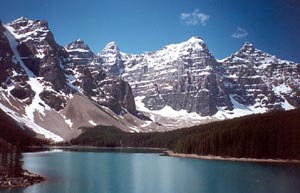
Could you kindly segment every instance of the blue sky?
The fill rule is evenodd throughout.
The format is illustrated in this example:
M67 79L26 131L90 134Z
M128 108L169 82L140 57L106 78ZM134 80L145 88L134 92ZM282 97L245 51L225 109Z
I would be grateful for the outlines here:
M0 6L0 19L6 23L23 16L33 19L47 20L58 44L64 45L79 38L83 39L95 53L99 53L108 42L115 41L123 52L132 53L140 53L157 50L170 43L178 43L186 40L193 35L202 37L215 57L219 59L226 57L237 50L247 41L253 43L257 48L276 55L280 58L300 62L300 0L294 0L171 0L76 0L8 0Z

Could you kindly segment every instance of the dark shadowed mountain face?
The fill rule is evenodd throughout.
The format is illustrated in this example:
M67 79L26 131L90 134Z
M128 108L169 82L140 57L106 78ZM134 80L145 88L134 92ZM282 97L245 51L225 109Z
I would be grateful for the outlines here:
M299 83L300 69L299 64L283 60L257 49L251 43L246 43L239 51L220 61L216 60L201 37L192 37L185 42L168 45L158 51L137 55L123 53L115 42L111 42L98 54L94 54L86 43L79 39L63 47L56 43L54 36L48 26L47 21L33 20L22 17L6 25L0 24L0 108L17 122L30 128L41 137L51 139L55 141L68 140L81 133L78 128L82 126L109 125L133 132L157 130L161 131L211 121L280 109L286 110L300 107Z

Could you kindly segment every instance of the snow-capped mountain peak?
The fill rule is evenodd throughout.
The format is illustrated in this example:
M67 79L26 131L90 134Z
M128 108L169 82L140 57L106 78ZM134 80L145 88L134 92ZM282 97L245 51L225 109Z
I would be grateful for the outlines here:
M31 20L26 17L22 17L18 18L9 23L8 24L8 25L19 24L20 26L24 26L28 24L29 23L33 23L33 20Z
M124 63L122 57L123 53L121 53L119 48L115 42L113 40L111 43L110 41L98 55L100 62L103 68L108 74L115 75L119 75L123 73L124 71Z
M219 61L219 62L232 63L240 64L241 63L247 63L249 64L258 66L262 64L270 63L278 61L277 57L268 53L264 52L261 50L256 48L252 43L246 42L239 50L230 56Z
M112 41L108 43L104 48L102 52L103 52L118 53L120 50L117 44L115 43L117 42Z
M87 65L91 64L96 56L91 50L89 46L82 40L80 39L78 39L70 43L66 46L65 47L66 50L69 55L70 58L72 58L72 62L77 66L78 65ZM95 63L97 62L96 60Z
M68 51L78 51L87 52L91 51L90 47L82 40L80 39L75 40L74 42L72 42L65 47L67 50Z
M245 42L243 46L241 47L244 48L250 48L250 47L254 48L254 45L250 42Z
M21 18L15 20L7 24L7 26L10 30L10 31L14 33L15 36L19 41L24 42L31 40L37 41L41 41L45 39L50 31L48 26L48 22L44 20L31 20L25 17L21 17Z
M199 51L205 51L209 52L207 46L203 40L203 39L197 36L193 36L186 41L180 43L167 45L165 48L166 49L171 51L171 52L175 51L180 52L186 51L191 52L196 50Z
M204 43L204 41L201 37L197 36L194 36L190 37L187 41L187 42L194 43L194 42L199 43Z

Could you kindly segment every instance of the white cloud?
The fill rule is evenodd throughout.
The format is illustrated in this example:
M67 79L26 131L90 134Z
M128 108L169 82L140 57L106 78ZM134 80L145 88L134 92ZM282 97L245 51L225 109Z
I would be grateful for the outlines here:
M246 37L248 35L248 31L247 33L246 29L239 27L238 27L236 31L231 35L233 38L237 38L240 39Z
M193 26L200 25L205 26L210 16L206 14L200 12L198 11L200 10L196 9L191 13L181 13L180 16L180 20L184 23L189 26Z

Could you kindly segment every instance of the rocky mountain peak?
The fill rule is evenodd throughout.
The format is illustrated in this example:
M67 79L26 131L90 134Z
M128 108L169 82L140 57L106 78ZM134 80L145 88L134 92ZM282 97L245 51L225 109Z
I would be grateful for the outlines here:
M78 39L74 41L69 44L65 47L68 50L76 50L87 51L91 51L90 47L82 40L80 39Z
M32 22L32 20L31 20L26 17L22 17L18 18L15 20L7 24L11 24L9 25L14 24L24 24L22 25L26 24L25 25L30 21Z
M112 41L113 42L109 42L104 48L103 51L110 51L116 53L120 51L119 47L117 46L116 42Z
M78 65L88 65L92 63L96 57L96 55L92 52L90 48L83 40L79 39L76 40L68 44L65 48L68 53L70 58L71 58L73 63L77 66Z
M188 42L192 43L196 42L200 43L204 43L204 41L201 37L197 36L193 36L187 40Z
M275 56L262 51L262 50L257 49L252 43L246 42L240 49L229 57L222 60L220 61L227 63L238 63L236 64L243 63L247 63L252 65L254 64L259 65L263 63L266 63L275 62L279 60Z
M250 47L254 48L254 45L250 42L245 42L243 46L243 48L246 47L244 48Z
M114 75L119 75L123 73L125 66L124 67L124 62L122 58L122 55L119 48L116 43L112 41L113 42L108 43L105 47L98 55L99 58L104 70L109 74Z
M193 36L186 41L180 43L174 44L173 44L166 46L166 49L182 51L189 51L187 52L200 51L209 52L207 46L203 40L203 39L197 36Z
M242 47L240 50L240 51L245 53L248 54L252 53L256 51L258 51L254 46L252 43L248 42L246 42Z
M30 39L28 36L38 37L42 39L45 39L47 35L48 32L50 31L48 26L48 22L44 20L31 20L25 17L21 17L7 24L7 26L12 28L14 33L18 35L17 38L22 41L26 41Z

